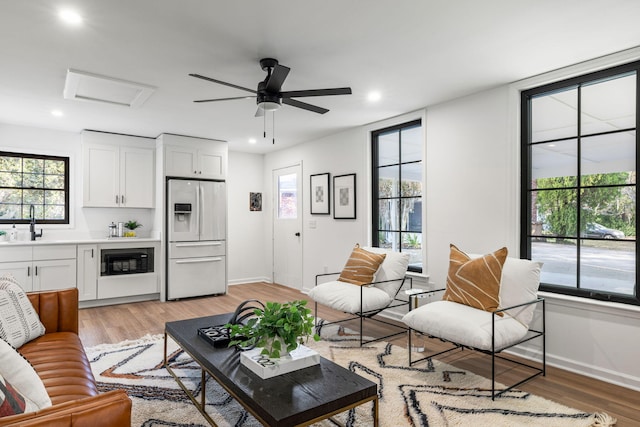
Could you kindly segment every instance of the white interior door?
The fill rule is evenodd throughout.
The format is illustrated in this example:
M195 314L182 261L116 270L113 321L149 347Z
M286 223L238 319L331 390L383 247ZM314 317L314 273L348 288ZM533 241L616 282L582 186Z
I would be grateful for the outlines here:
M290 167L274 170L273 175L274 210L273 215L273 282L297 289L302 289L302 181L301 164Z

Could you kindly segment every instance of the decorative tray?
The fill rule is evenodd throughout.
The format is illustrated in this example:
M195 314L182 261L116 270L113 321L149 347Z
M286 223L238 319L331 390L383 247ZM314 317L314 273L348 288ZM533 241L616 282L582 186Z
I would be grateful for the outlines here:
M214 326L204 327L198 329L198 335L207 341L212 345L217 348L222 347L227 347L230 341L229 330L223 325L218 325Z

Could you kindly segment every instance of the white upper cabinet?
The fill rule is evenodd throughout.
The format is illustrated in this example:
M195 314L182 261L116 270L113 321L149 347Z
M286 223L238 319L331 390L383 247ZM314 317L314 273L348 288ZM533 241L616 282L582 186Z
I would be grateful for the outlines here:
M167 134L162 134L160 139L164 148L164 175L172 177L180 177L204 179L215 179L222 180L226 179L227 155L227 144L221 141L200 139Z
M154 208L154 200L155 146L150 138L145 138L89 131L84 131L82 135L83 141L83 207L111 207Z

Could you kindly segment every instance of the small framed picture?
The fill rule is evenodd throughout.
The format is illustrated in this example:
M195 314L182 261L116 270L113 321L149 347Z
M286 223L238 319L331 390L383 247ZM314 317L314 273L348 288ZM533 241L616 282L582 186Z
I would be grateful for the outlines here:
M310 214L319 214L326 215L330 214L330 187L329 183L330 177L330 173L323 173L319 174L310 175L310 199L311 203L310 210Z
M333 181L333 187L334 219L356 219L356 173L350 174L334 176Z
M262 193L258 192L250 192L250 211L262 211Z

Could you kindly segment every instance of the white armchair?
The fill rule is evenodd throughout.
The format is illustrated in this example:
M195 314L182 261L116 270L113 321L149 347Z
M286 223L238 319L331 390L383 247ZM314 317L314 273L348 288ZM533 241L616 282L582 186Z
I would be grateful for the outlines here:
M409 255L405 253L389 251L379 248L367 247L362 249L373 253L386 255L375 275L374 280L361 286L338 280L332 280L321 283L325 279L341 274L338 273L317 274L315 287L307 294L314 302L316 319L318 319L318 304L353 315L347 318L331 322L323 322L323 325L346 322L350 320L359 319L360 345L389 338L398 335L406 333L407 329L379 318L372 317L384 310L402 306L408 307L409 302L398 298L399 291L408 280L411 288L412 282L411 277L406 277L409 259ZM365 318L399 328L399 332L369 340L363 340L363 325Z
M438 301L426 304L407 313L402 320L410 329L431 338L435 338L452 343L453 347L413 361L409 351L409 365L414 364L426 359L446 353L453 350L467 348L491 355L492 373L492 399L534 377L546 374L545 335L545 310L544 299L537 296L541 263L507 257L503 267L499 293L500 304L497 310L492 312L451 301ZM496 376L495 361L497 357L530 368L533 373L515 384L496 392ZM502 351L534 339L541 339L540 363L536 365L500 355ZM540 326L536 328L531 327L536 306L541 306ZM412 332L409 336L409 346L411 347Z

